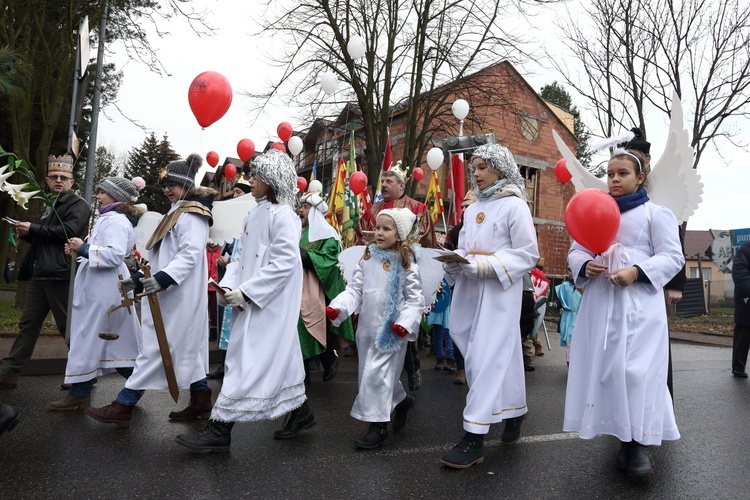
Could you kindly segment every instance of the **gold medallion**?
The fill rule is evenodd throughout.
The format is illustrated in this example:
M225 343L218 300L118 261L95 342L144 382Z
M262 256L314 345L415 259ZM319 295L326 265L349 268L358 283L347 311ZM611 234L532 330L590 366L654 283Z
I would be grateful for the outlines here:
M475 219L477 224L482 224L484 221L486 216L485 216L484 212L479 212L476 217L476 219Z
M389 272L391 268L391 264L390 261L386 261L383 263L383 267L384 271Z

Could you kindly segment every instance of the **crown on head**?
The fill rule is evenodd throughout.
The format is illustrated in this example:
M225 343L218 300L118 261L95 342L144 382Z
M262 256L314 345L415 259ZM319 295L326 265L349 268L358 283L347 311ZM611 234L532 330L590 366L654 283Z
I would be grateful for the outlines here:
M48 172L58 171L68 173L72 175L73 171L74 160L73 157L67 154L59 156L50 155L48 159Z
M401 168L402 161L400 159L396 164L391 166L388 170L389 172L393 172L394 173L399 177L402 182L405 182L407 177L407 173L406 169Z

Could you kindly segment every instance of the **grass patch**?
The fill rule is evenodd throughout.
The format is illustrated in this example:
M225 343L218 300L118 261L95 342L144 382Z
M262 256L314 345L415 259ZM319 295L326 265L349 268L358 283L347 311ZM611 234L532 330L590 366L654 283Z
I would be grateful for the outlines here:
M734 323L733 315L734 311L730 308L716 308L711 310L710 314L688 318L669 318L669 327L670 331L679 331L714 334L733 337Z
M14 308L14 304L10 301L0 300L0 333L18 333L18 323L22 312ZM51 314L48 314L42 327L41 332L43 334L59 334L57 328L53 322Z

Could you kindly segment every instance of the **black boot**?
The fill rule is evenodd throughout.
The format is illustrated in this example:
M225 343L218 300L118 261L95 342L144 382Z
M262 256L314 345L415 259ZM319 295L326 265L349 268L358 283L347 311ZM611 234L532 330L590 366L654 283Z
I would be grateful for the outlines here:
M536 369L535 368L532 363L532 359L531 356L528 356L524 355L523 358L524 366L524 370L527 371L533 371Z
M441 457L441 463L452 468L463 469L468 468L475 464L483 463L484 449L483 445L484 435L467 432L458 444L450 451Z
M293 410L286 415L283 428L274 432L274 437L277 439L287 439L296 437L302 430L311 428L316 425L315 417L309 406L308 402L306 400L303 405Z
M381 446L388 438L387 428L388 422L374 422L369 425L368 431L362 436L355 441L355 447L363 449L373 449Z
M206 378L211 379L222 379L224 378L225 368L223 362L217 369L207 374Z
M320 362L324 369L323 378L323 382L328 382L336 377L339 365L339 361L338 357L336 353L332 348L323 353L318 356Z
M628 455L631 442L621 442L621 446L618 452L616 459L615 465L617 470L624 472L626 472L628 467Z
M394 431L398 431L406 425L409 411L415 404L416 402L415 398L407 394L404 400L397 404L395 408L395 414L393 422L392 427Z
M627 466L627 474L631 477L637 477L651 475L653 472L653 466L648 451L648 447L634 441L630 442Z
M3 434L4 432L13 430L19 421L19 412L15 408L11 406L6 404L0 403L0 434Z
M501 442L506 445L512 445L516 443L520 437L521 431L521 424L524 417L522 416L513 418L507 419L506 418L504 430L501 437Z
M421 369L417 368L413 373L407 373L408 377L408 386L411 391L416 391L420 389L422 384Z
M176 442L181 445L195 451L203 453L218 452L229 452L231 441L231 430L234 424L233 422L222 422L214 420L209 420L207 426L196 434L181 434L176 437Z

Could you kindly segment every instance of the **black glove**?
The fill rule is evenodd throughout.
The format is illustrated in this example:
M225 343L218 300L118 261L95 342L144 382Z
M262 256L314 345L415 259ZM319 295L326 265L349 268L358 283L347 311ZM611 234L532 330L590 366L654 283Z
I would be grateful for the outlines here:
M300 251L303 269L314 271L314 266L312 261L307 250L303 248L300 248Z

